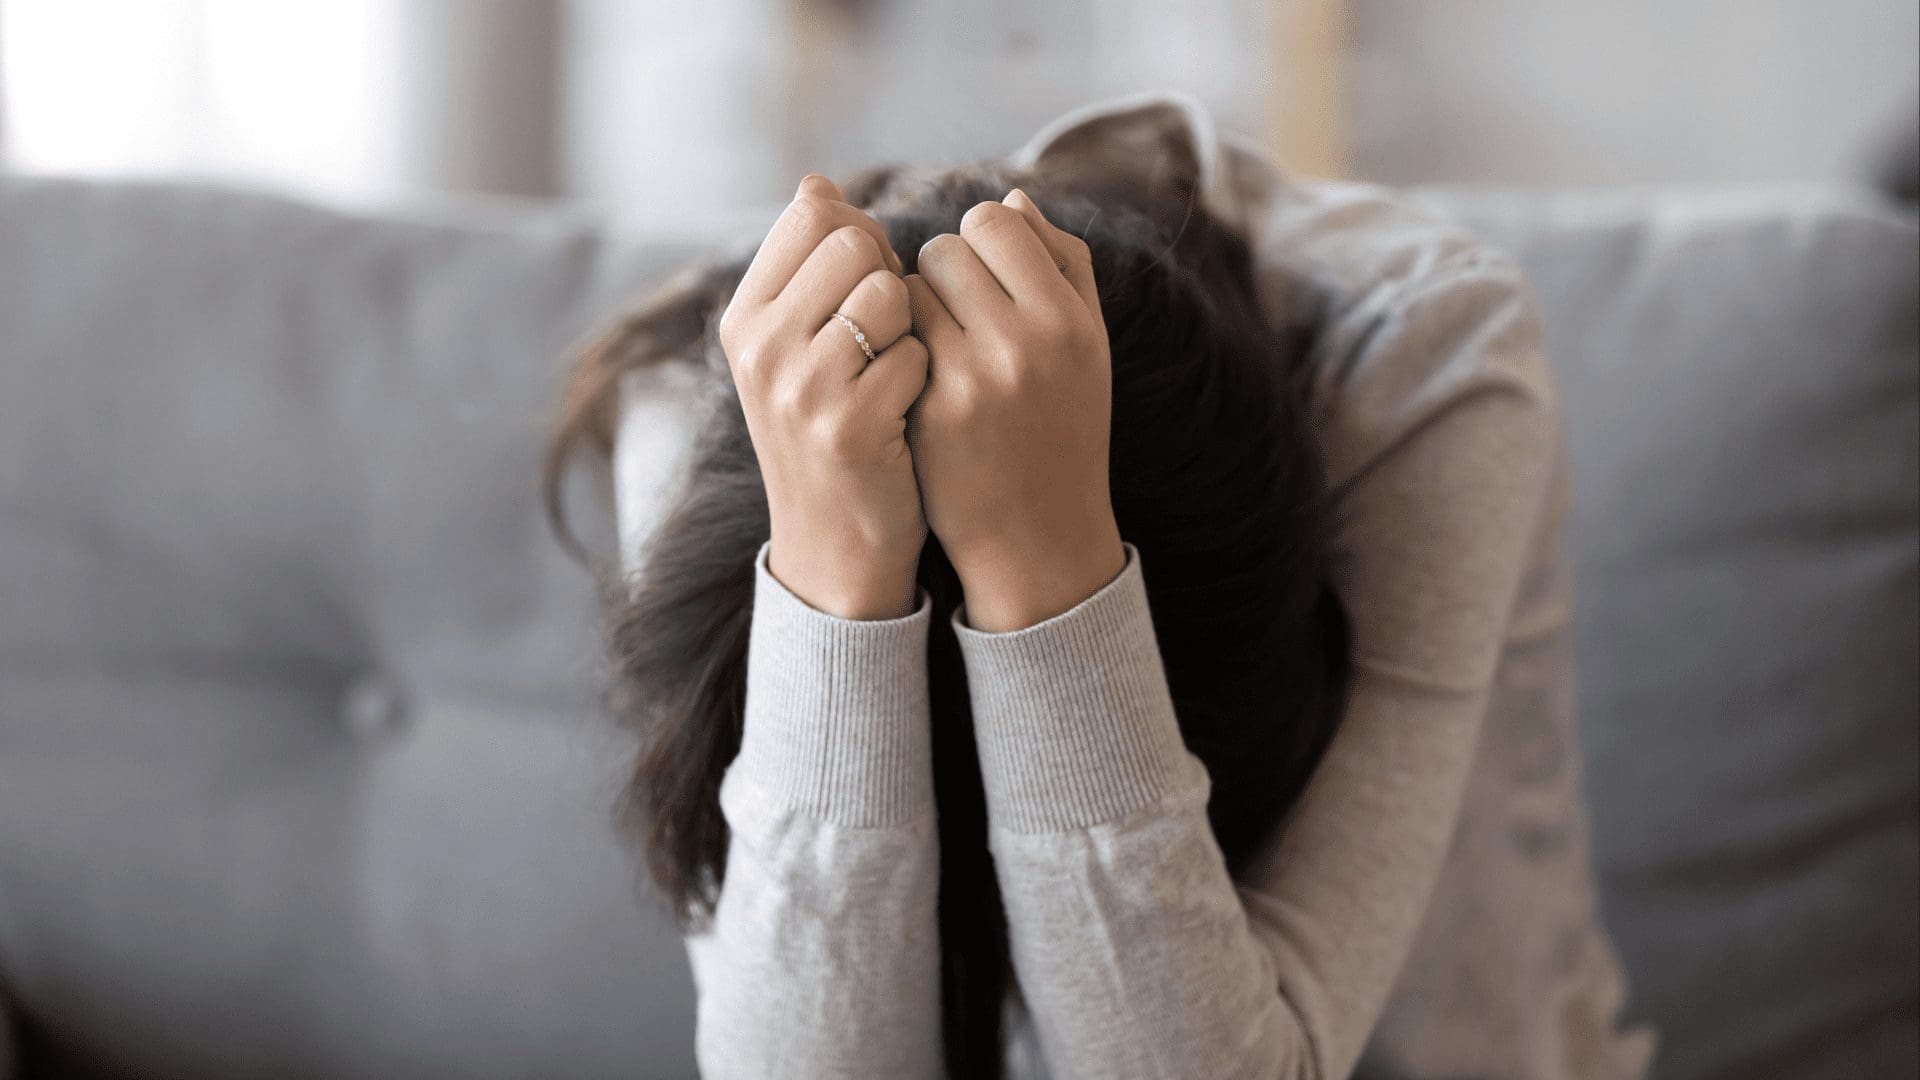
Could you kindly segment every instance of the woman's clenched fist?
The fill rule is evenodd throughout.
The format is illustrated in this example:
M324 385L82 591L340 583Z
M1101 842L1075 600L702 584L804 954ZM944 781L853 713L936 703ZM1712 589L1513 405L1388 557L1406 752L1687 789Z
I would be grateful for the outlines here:
M719 322L719 337L739 395L769 501L771 533L768 568L791 592L815 608L848 619L876 619L903 616L914 608L916 567L928 531L906 435L906 413L926 383L927 349L912 336L908 292L883 229L824 177L810 174L762 243ZM870 361L836 311L857 323L878 358Z
M963 217L959 233L935 236L919 252L917 274L907 277L915 332L931 351L931 371L916 410L913 449L927 520L962 580L968 625L986 631L1016 630L1065 611L1112 580L1126 565L1107 485L1112 373L1108 343L1087 246L1081 239L1050 224L1026 194L1016 189L1002 202L982 202Z

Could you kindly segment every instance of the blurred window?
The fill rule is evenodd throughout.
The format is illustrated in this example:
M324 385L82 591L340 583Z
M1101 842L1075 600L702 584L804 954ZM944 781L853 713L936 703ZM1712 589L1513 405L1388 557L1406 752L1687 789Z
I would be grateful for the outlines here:
M407 173L395 88L402 7L383 0L0 0L0 129L7 165L23 170L114 175L187 174L254 180L353 195L382 195L396 190Z

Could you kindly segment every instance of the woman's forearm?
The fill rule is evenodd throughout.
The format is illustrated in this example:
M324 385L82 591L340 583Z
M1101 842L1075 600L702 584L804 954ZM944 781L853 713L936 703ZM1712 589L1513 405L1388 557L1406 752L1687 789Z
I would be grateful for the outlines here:
M995 858L1019 983L1048 1063L1065 1075L1347 1076L1363 1052L1420 926L1453 833L1525 547L1541 508L1550 454L1541 404L1496 383L1428 418L1420 438L1373 462L1373 488L1346 504L1351 518L1381 538L1350 567L1361 584L1347 598L1372 617L1359 624L1348 705L1311 783L1238 882L1230 880L1206 815L1206 771L1185 748L1165 682L1137 550L1119 578L1060 616L1009 634L967 628L964 606L953 616L967 670ZM1393 526L1409 519L1425 523L1418 531ZM1452 470L1438 483L1434 462Z
M721 802L731 833L725 881L710 927L686 939L698 990L697 1055L706 1077L939 1076L938 850L933 801L925 652L932 602L922 591L910 616L872 621L844 619L811 608L771 575L764 544L758 556L742 747L721 788Z
M1126 543L1122 573L1071 609L1018 632L984 632L972 626L964 606L953 619L967 666L991 826L990 835L1022 994L1049 1066L1064 1076L1317 1076L1312 1047L1274 975L1272 958L1252 933L1207 819L1207 772L1182 741L1153 633L1137 549Z

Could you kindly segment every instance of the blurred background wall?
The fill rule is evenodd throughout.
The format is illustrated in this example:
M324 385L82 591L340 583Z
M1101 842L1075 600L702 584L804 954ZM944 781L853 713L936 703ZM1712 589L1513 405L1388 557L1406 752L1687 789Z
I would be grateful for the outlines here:
M1298 171L1395 182L1478 181L1521 185L1806 180L1859 177L1861 146L1913 119L1920 6L1909 0L1100 0L702 0L0 0L0 152L13 169L104 174L191 173L282 186L345 200L380 201L451 192L575 199L656 225L691 224L732 207L783 197L797 176L885 159L939 161L1003 152L1071 104L1138 89L1173 87L1199 96L1228 122L1257 134Z

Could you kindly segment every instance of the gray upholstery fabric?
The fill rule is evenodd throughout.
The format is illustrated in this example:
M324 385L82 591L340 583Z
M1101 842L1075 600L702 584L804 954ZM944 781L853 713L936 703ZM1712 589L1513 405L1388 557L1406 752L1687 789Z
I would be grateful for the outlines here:
M551 542L535 500L539 445L566 344L679 254L622 246L560 220L517 221L510 227L362 219L252 195L157 186L0 182L0 970L25 1012L30 1061L144 1076L623 1076L690 1072L690 998L678 936L640 904L635 868L611 834L613 795L629 751L593 714L596 640L589 579Z
M642 901L610 817L626 746L595 717L591 584L547 538L534 496L538 445L564 347L685 250L618 239L552 215L479 222L341 213L257 195L186 187L0 179L0 985L17 1006L26 1059L52 1073L89 1068L137 1076L689 1076L692 1017L681 945ZM1831 193L1433 196L1520 257L1536 280L1566 394L1574 456L1583 721L1606 912L1633 976L1632 1009L1664 1029L1664 1077L1911 1075L1915 1068L1916 837L1915 230L1912 216Z
M1920 203L1920 109L1911 109L1899 114L1899 120L1886 131L1871 151L1869 165L1870 178L1884 193L1911 203Z
M1658 1077L1887 1077L1920 1075L1920 807L1917 668L1920 664L1920 353L1920 239L1914 217L1868 196L1758 189L1741 192L1534 196L1524 200L1459 193L1435 200L1520 258L1545 309L1550 351L1563 375L1575 485L1573 519L1581 721L1605 914L1631 974L1630 1016L1653 1018L1665 1030Z

